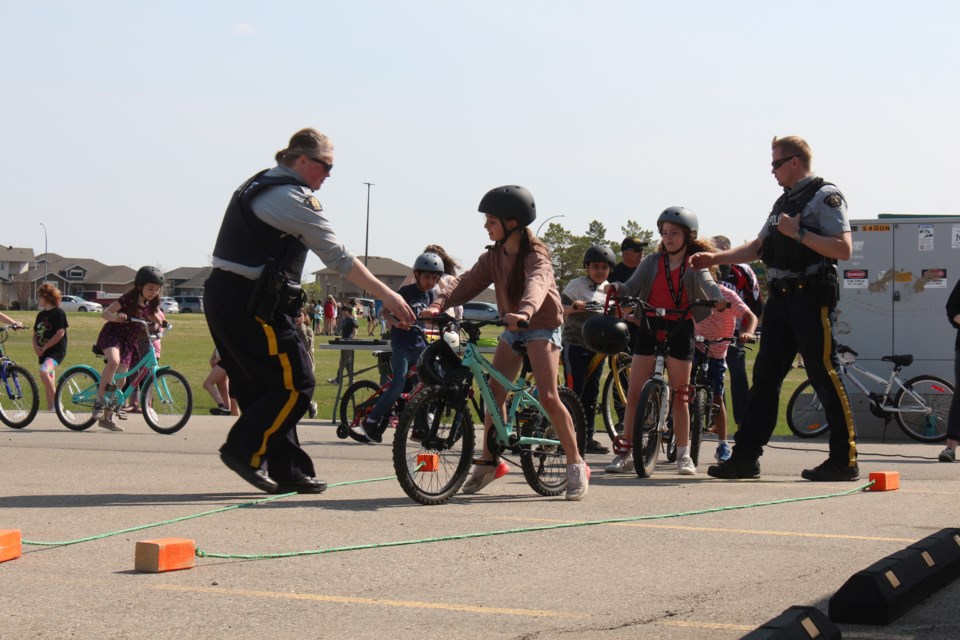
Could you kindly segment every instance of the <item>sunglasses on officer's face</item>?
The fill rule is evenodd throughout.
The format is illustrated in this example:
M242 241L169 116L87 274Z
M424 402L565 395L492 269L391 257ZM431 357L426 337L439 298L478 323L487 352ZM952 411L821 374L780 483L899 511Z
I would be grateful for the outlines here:
M334 166L333 164L324 161L314 157L310 156L305 156L309 159L325 167L327 172L331 172Z
M795 155L791 155L774 161L771 164L773 170L777 170L784 164L790 160L799 157Z

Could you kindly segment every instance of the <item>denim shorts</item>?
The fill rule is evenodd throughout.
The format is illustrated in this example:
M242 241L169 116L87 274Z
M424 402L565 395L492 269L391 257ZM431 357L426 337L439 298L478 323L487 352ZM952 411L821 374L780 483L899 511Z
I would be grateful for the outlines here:
M561 329L558 327L554 329L530 329L518 331L505 330L498 338L513 348L519 342L528 343L532 341L545 340L549 341L558 347L562 346L561 337Z

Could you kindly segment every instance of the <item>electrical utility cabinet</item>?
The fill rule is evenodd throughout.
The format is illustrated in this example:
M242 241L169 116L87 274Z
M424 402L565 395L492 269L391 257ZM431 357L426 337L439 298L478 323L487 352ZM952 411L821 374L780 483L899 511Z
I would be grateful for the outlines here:
M924 373L939 376L953 383L954 346L956 331L948 321L945 309L946 302L960 274L960 217L931 217L882 214L873 220L851 220L853 250L850 260L839 263L840 293L834 334L838 342L847 345L859 354L858 363L865 369L885 378L889 376L892 366L880 360L882 356L912 354L914 363L900 372L904 380ZM866 438L907 439L893 418L888 426L871 414L865 396L849 381L845 380L859 435ZM875 384L858 376L868 389L882 391Z

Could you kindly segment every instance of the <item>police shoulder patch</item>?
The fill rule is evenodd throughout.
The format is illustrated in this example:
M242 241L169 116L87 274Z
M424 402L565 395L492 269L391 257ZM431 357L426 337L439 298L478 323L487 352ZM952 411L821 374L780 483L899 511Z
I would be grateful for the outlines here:
M306 197L304 201L305 205L317 212L323 211L322 206L315 196L310 195Z
M843 199L841 195L835 193L827 196L824 200L824 204L829 207L834 208L839 208L843 203Z

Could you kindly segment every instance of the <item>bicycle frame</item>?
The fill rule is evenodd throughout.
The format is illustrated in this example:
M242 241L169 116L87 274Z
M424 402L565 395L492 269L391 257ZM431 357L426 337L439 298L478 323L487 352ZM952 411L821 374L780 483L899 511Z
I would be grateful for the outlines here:
M468 341L462 363L471 373L464 382L468 390L474 377L477 381L478 387L485 404L491 416L496 435L496 442L505 447L511 447L517 445L541 445L554 446L560 444L559 440L521 436L517 437L514 431L516 424L516 416L519 410L534 408L543 415L547 415L541 404L530 391L531 385L521 378L522 383L515 383L509 380L487 361L473 343ZM508 393L513 395L508 408L506 422L498 411L492 411L488 409L496 406L491 388L483 374L487 374L497 381Z
M874 402L877 408L886 413L916 413L915 409L905 411L891 404L890 401L893 396L891 392L898 388L902 389L921 405L927 404L922 398L914 393L912 389L908 388L898 374L895 366L888 380L865 369L853 361L840 366L841 373L855 385L863 394ZM879 385L885 385L881 399L875 392L871 392L849 369L857 372L873 381Z
M3 333L3 338L0 342L0 379L2 379L7 396L12 400L22 398L22 390L19 381L16 377L10 375L9 368L17 363L6 355L3 343L6 339L7 327L0 327L0 329ZM11 379L13 385L11 388Z

